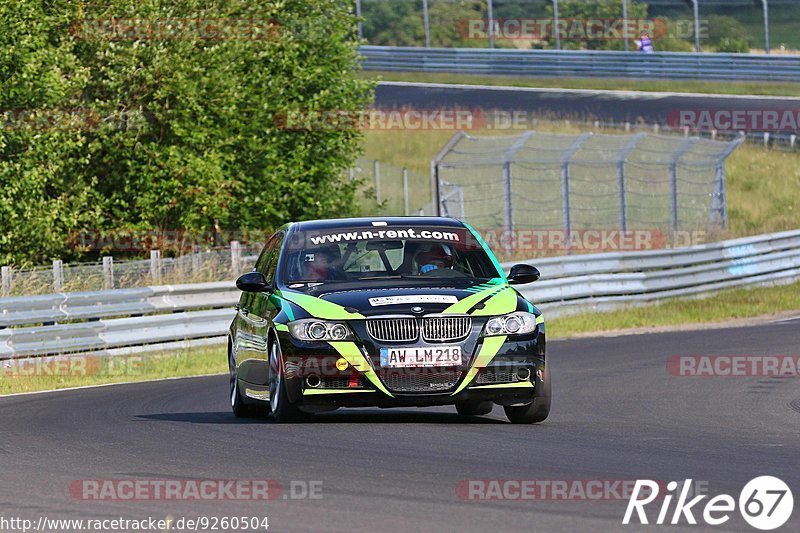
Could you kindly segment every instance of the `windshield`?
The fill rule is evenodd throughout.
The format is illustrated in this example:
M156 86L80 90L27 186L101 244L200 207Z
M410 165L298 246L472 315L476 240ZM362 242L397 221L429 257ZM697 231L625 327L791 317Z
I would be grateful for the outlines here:
M421 280L485 280L503 276L496 267L494 259L466 228L427 226L401 227L389 226L358 228L334 228L318 231L299 231L293 233L286 247L283 271L283 283L326 283L396 279Z

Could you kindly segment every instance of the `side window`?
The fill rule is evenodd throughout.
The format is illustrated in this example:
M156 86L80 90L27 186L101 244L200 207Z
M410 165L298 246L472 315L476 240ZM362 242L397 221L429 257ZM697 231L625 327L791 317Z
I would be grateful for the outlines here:
M257 260L254 271L255 270L263 273L266 264L275 245L277 239L277 235L273 235L267 242Z
M272 283L275 276L279 258L281 253L281 249L285 234L281 233L276 235L271 245L268 256L262 265L257 265L256 269L260 272L263 273L268 283Z

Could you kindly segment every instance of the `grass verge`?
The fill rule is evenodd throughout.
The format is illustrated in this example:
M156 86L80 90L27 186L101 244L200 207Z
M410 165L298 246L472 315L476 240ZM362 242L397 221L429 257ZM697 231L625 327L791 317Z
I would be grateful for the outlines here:
M224 345L176 351L119 356L75 356L56 359L50 358L32 359L22 363L6 360L0 368L0 395L115 383L153 380L174 377L224 373L228 371Z
M619 90L657 92L774 96L800 96L800 83L756 81L752 82L726 82L694 80L682 80L678 81L662 80L603 78L562 78L470 75L441 73L416 73L373 71L363 71L359 74L365 78L380 81L398 81L432 83L482 85L564 89L605 90Z
M737 319L750 318L796 310L800 311L800 282L789 285L726 290L704 298L675 299L656 304L638 307L632 307L606 313L588 313L561 317L547 321L547 333L549 338L568 338L589 333L622 330L716 323Z

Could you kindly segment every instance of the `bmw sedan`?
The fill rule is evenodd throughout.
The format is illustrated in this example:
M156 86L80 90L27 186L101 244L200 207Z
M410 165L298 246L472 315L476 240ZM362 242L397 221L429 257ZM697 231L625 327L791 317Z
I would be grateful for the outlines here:
M542 314L513 287L538 280L539 270L526 264L515 265L507 276L479 233L462 221L433 217L397 217L308 221L284 225L269 239L254 268L236 281L242 293L229 333L230 402L235 416L260 416L271 412L276 422L308 419L315 413L346 407L421 407L453 405L462 416L489 414L495 404L501 405L512 423L536 423L547 419L551 400L550 374L545 355L545 327Z

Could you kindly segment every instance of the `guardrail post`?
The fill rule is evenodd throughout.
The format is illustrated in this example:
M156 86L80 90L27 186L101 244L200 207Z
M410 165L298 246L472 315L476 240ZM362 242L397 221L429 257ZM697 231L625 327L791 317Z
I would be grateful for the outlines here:
M402 170L403 187L404 207L404 216L409 216L409 202L408 179L408 170L404 167Z
M151 250L150 255L150 275L151 279L154 284L160 284L162 279L161 258L160 254L160 250Z
M231 263L231 272L234 277L237 276L240 270L241 260L241 246L239 241L230 241Z
M5 297L10 296L12 289L12 270L10 266L3 266L0 268L1 288L0 296Z
M104 283L104 290L109 290L113 289L115 284L114 275L114 264L112 256L105 256L102 260L102 264Z
M790 147L793 151L795 149L797 137L795 134L791 134L790 137Z
M63 266L63 262L59 259L57 260L53 260L52 266L53 272L53 282L54 292L58 293L62 291L64 282Z

